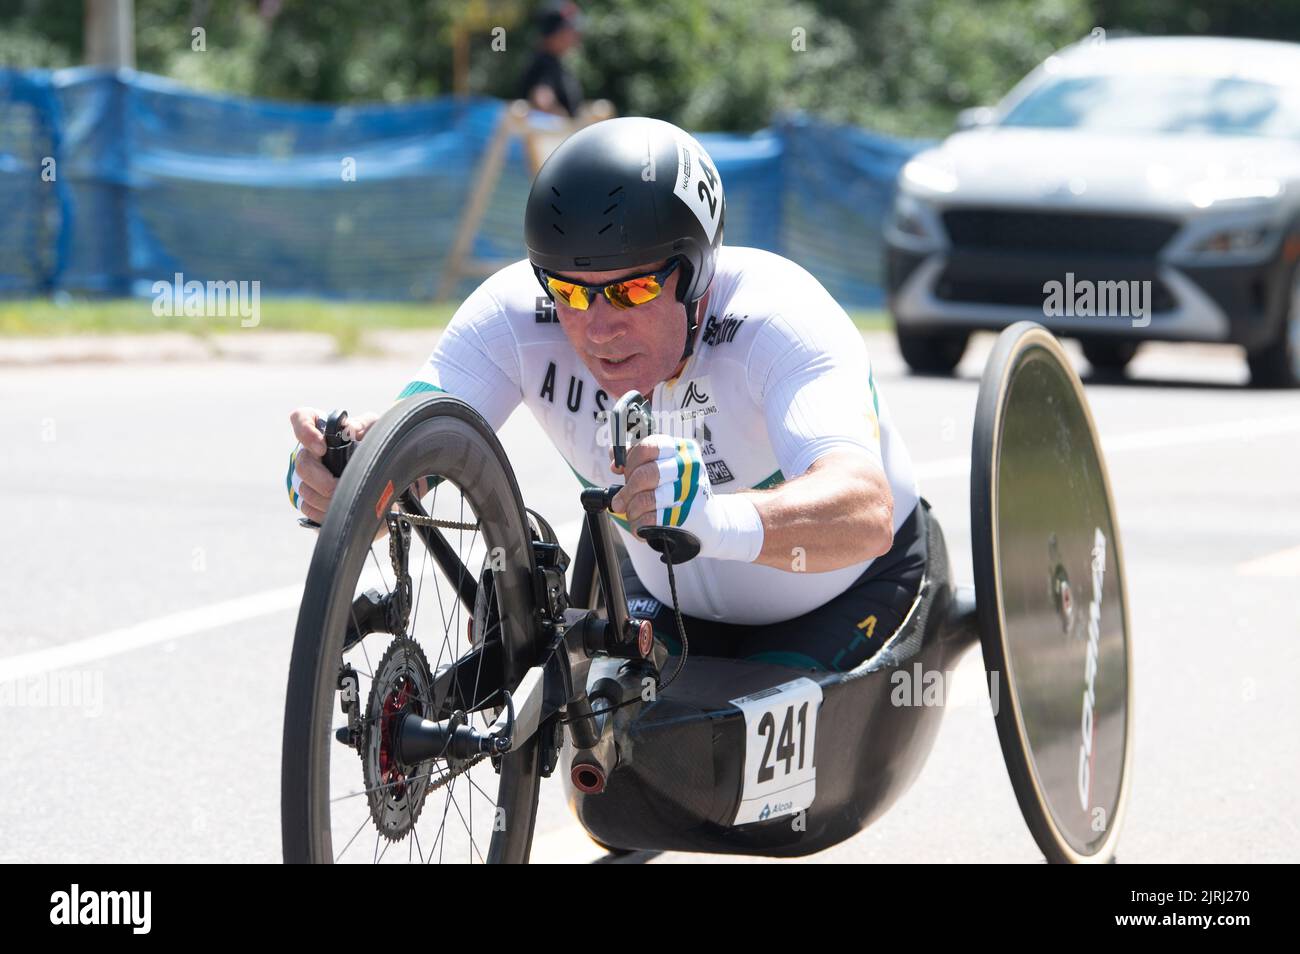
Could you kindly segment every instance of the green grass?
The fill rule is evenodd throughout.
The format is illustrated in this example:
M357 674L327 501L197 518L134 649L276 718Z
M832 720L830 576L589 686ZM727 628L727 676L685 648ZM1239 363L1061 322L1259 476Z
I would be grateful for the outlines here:
M173 331L206 334L241 330L239 317L158 317L152 313L153 298L81 301L59 304L47 299L0 301L0 335L116 334ZM260 300L260 330L334 332L346 326L385 328L423 328L446 325L456 307L450 303L410 302L337 302L312 299L267 299Z
M341 354L357 353L366 330L441 328L448 323L457 306L451 302L338 302L309 299L263 299L260 303L260 322L255 329L241 328L239 317L159 317L152 314L152 298L57 302L47 299L0 301L0 335L7 337L182 332L204 337L225 332L284 331L325 333L335 337ZM886 314L877 310L856 310L849 313L860 330L880 330L890 327Z
M882 331L892 328L892 321L884 310L848 310L848 313L860 331Z

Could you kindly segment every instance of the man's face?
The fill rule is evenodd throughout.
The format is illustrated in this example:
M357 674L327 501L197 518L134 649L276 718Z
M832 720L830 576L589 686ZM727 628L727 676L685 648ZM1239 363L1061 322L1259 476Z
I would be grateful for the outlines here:
M595 377L600 387L615 400L629 390L637 390L648 396L657 384L668 379L676 369L685 344L685 317L683 304L676 300L676 290L681 271L680 267L670 274L660 295L648 303L624 310L617 309L603 294L596 295L588 309L582 312L556 300L555 309L562 327L572 346ZM590 284L608 284L625 278L660 270L668 265L666 260L637 267L612 271L562 272L565 277Z

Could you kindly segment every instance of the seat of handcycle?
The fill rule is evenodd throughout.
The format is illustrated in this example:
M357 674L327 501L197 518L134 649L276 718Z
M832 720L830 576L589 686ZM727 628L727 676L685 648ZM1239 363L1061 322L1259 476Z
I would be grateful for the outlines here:
M947 669L969 645L951 625L954 597L943 534L926 501L921 504L929 553L923 583L902 625L874 656L848 672L829 672L737 659L689 654L681 673L652 701L626 706L611 717L617 759L600 794L583 793L568 776L575 753L567 744L561 763L572 810L596 841L617 848L798 856L821 850L857 833L878 816L912 783L930 749L942 714L942 705L925 705L920 686L910 689L921 673ZM780 790L780 767L792 765L800 731L812 739L809 769L800 772L798 786ZM589 689L618 672L621 660L596 659L587 680ZM794 711L805 701L817 701L811 724L798 721ZM675 671L677 656L663 667L665 680Z

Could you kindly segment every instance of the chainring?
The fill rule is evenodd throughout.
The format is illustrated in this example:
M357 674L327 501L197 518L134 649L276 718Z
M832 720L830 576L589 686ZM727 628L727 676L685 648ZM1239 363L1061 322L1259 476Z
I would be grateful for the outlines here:
M437 759L430 759L413 766L397 760L394 733L404 712L428 719L432 710L433 676L426 656L416 640L399 636L393 640L376 666L363 720L359 751L362 763L363 776L373 822L380 834L391 841L399 841L407 835L418 819L428 792L433 786L431 777L440 775L436 768Z

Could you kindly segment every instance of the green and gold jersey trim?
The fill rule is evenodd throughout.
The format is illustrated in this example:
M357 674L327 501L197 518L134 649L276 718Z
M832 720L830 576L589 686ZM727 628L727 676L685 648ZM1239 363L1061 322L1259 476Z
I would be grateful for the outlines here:
M397 397L397 401L413 395L426 392L436 392L447 393L444 389L423 381L412 381L407 385Z

